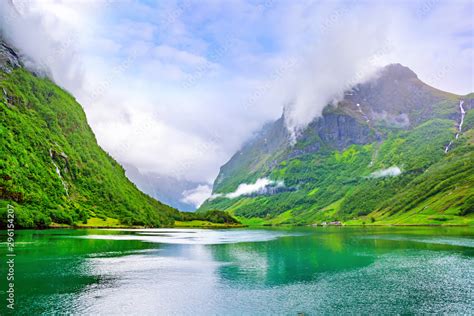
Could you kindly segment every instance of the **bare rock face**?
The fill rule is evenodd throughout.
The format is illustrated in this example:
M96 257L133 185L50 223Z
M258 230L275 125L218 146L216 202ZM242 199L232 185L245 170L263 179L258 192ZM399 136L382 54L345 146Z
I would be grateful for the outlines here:
M4 71L8 73L11 72L12 69L16 68L21 67L21 64L20 59L16 52L11 48L0 38L0 70Z
M46 65L39 63L35 62L30 56L23 54L17 50L5 40L0 36L0 70L5 72L10 73L13 69L23 67L36 76L44 78L48 78L53 81L54 81L52 74Z
M368 125L362 124L352 117L347 115L335 114L327 114L318 120L316 125L317 131L321 140L335 147L339 150L345 149L347 147L354 144L363 145L375 141L375 137Z
M358 106L365 112L369 119L387 124L394 127L405 128L415 126L427 119L438 116L437 106L441 102L452 99L450 106L451 111L446 113L446 119L450 114L455 114L457 100L455 95L436 89L419 80L416 74L407 67L397 64L392 64L383 68L379 73L377 78L368 82L355 86L350 93L345 96L344 103L351 104L354 109Z
M220 182L243 170L250 173L255 171L264 166L270 168L280 161L274 157L281 151L284 151L290 144L290 135L285 125L284 118L283 116L277 120L267 124L249 141L245 144L242 149L235 153L231 159L223 166L221 167L220 172L214 183L214 188L218 187Z

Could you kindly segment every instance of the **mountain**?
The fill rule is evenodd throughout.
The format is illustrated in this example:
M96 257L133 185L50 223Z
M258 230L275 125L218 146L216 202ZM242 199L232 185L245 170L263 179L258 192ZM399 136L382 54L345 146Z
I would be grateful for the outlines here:
M326 107L321 116L313 120L293 141L285 125L285 114L275 122L268 124L221 168L213 187L213 196L202 205L199 211L214 209L226 211L238 217L245 223L276 224L318 224L330 221L342 221L348 224L467 224L474 222L474 110L474 94L462 96L438 90L422 82L412 70L399 64L384 67L373 80L356 86L346 93L342 101Z
M0 226L6 227L7 204L12 204L15 209L15 218L17 227L48 227L51 223L62 224L88 224L93 226L128 225L160 226L172 224L175 218L180 218L178 211L159 202L138 190L136 186L126 178L124 169L111 157L99 147L82 108L71 95L54 84L51 80L37 76L24 68L16 52L0 40L0 174Z
M132 182L136 184L139 189L156 199L166 204L176 208L182 211L189 212L195 211L196 206L183 201L183 192L184 192L194 189L200 185L207 185L203 183L188 181L184 179L179 179L169 176L150 172L148 173L142 173L135 167L126 163L124 166L127 176Z

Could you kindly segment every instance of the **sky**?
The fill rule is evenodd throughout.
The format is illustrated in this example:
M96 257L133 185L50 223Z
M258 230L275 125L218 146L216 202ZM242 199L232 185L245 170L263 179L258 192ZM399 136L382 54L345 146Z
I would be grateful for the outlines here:
M0 2L1 31L31 62L30 66L46 71L54 81L72 93L84 108L89 122L101 146L122 164L135 166L143 174L157 174L198 183L195 189L183 191L183 199L197 205L211 195L211 186L221 167L264 123L277 119L286 108L286 125L294 136L316 117L328 103L340 99L344 91L355 84L371 78L381 66L398 61L414 70L423 81L440 89L460 94L473 92L474 2L457 0L381 1L243 0L167 1L136 0L10 0Z

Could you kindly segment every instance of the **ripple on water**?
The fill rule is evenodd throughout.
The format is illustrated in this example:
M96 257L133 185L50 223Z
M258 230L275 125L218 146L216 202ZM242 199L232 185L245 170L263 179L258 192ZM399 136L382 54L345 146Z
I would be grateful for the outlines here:
M474 267L471 260L459 256L428 251L414 251L407 256L396 254L381 255L374 264L360 269L335 273L330 273L312 281L267 287L255 286L255 284L234 283L215 273L219 265L210 258L202 257L198 260L183 260L177 261L172 258L137 256L129 256L125 258L95 259L91 263L99 274L107 274L116 278L115 283L91 287L76 298L75 304L81 313L100 313L106 311L119 314L128 313L145 315L162 314L197 315L216 314L229 315L308 314L357 314L362 312L366 314L468 314L474 307L473 279L468 277L474 274Z
M401 241L406 241L424 243L436 244L452 246L456 246L474 248L474 238L449 237L435 237L431 236L427 237L409 236L391 235L373 235L371 236L363 236L359 238L364 239L376 239L380 240Z
M304 234L300 233L281 231L255 230L222 230L178 229L174 230L164 229L145 229L143 230L120 230L129 234L112 235L110 234L96 234L77 236L71 236L70 238L90 239L113 240L135 240L154 243L181 244L200 244L205 245L250 242L261 242L274 240L278 238L292 236L300 236Z
M53 239L22 249L18 259L32 262L23 280L18 280L18 290L43 285L43 292L33 293L25 300L23 314L55 314L148 315L164 314L187 315L212 315L325 314L471 314L474 309L474 261L471 240L449 236L410 234L397 235L380 233L370 236L371 232L366 230L300 230L290 231L268 230L239 230L160 229L154 230L122 230L114 232L95 231L90 235ZM122 240L134 240L164 244L158 245L135 242L117 242L99 241L93 239ZM360 238L399 240L395 242L361 242ZM426 243L440 243L444 246L427 246ZM19 261L18 267L25 267L25 261ZM77 251L79 246L90 251ZM78 240L69 238L86 238L90 240ZM43 264L39 258L50 260ZM459 246L468 247L460 250Z

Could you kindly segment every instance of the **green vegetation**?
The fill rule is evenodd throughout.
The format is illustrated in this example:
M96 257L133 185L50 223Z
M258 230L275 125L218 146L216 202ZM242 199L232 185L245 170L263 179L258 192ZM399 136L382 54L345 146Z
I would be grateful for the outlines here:
M240 222L235 218L229 214L229 213L217 210L209 210L209 211L197 213L186 212L182 212L174 218L181 222L189 222L193 221L210 222L217 224L230 225L240 225Z
M120 221L116 219L112 218L104 218L106 219L96 218L93 217L88 219L86 223L83 222L78 224L78 227L84 228L93 227L109 227L107 228L114 227L123 227L124 225L120 223Z
M354 111L345 107L325 109L325 115L341 116L350 127L347 137L358 137L369 129L365 142L341 146L318 134L318 126L310 125L296 144L288 147L286 130L281 119L269 125L225 166L226 178L221 174L216 181L214 189L221 193L232 192L241 183L250 183L263 177L284 182L286 188L270 195L244 196L232 199L222 197L207 201L197 213L182 213L157 201L141 192L126 178L123 168L98 146L81 107L73 97L49 80L36 77L20 67L9 73L0 72L0 153L0 227L6 227L7 204L14 205L16 226L22 228L37 228L71 226L88 227L109 227L132 226L150 227L171 226L198 226L261 225L305 225L339 220L349 224L377 225L382 224L422 224L445 225L474 223L474 151L474 112L470 109L466 115L461 136L453 142L450 151L446 154L443 149L454 137L456 130L456 100L453 95L436 92L438 100L429 110L414 109L409 116L418 123L408 128L400 128L393 124L378 123L373 126L364 121L354 121ZM392 167L400 168L402 174L379 176L373 175ZM328 120L324 129L339 128Z
M4 97L0 99L0 151L2 155L0 162L0 227L6 227L7 223L6 211L8 203L15 207L15 223L17 228L76 227L116 227L131 226L150 227L173 226L175 219L182 226L196 226L198 221L207 226L219 226L240 225L238 221L228 214L220 211L210 211L204 214L182 213L149 197L140 191L127 179L123 168L98 146L94 135L87 123L83 110L73 97L49 80L36 77L24 69L16 69L11 74L0 73L0 91L4 93Z
M178 212L139 191L125 176L124 169L104 151L98 146L94 135L87 123L83 110L73 97L49 80L36 77L24 69L15 69L11 74L0 73L0 91L4 95L0 100L0 151L2 155L0 162L0 226L5 228L6 222L5 214L8 202L15 207L17 228L47 227L53 223L59 224L99 226L103 223L108 225L110 220L118 221L121 225L158 226L171 225ZM61 176L56 172L56 165Z
M173 227L181 228L236 228L243 227L246 225L238 224L220 223L216 223L208 221L198 220L193 220L189 221L175 221Z
M219 209L230 213L245 225L308 225L340 220L346 224L363 225L474 225L474 111L468 110L464 121L463 132L458 139L453 139L460 114L456 112L459 101L451 95L435 91L434 95L446 98L425 109L417 106L409 115L418 124L405 128L395 128L390 124L379 122L373 126L361 121L359 126L370 126L370 135L379 135L381 139L363 144L352 144L340 150L330 141L323 141L316 132L318 128L311 125L303 133L295 145L273 149L271 153L258 149L262 142L254 140L248 148L244 147L221 171L229 178L220 175L214 186L214 192L224 193L233 191L241 183L251 183L262 177L284 181L287 191L264 195L244 196L233 199L221 197L206 201L199 210ZM347 115L355 115L350 108L341 107L337 111L347 123ZM401 173L376 176L383 171L388 172L389 168L399 168ZM445 146L454 140L449 152L445 154ZM360 128L354 125L353 130Z

